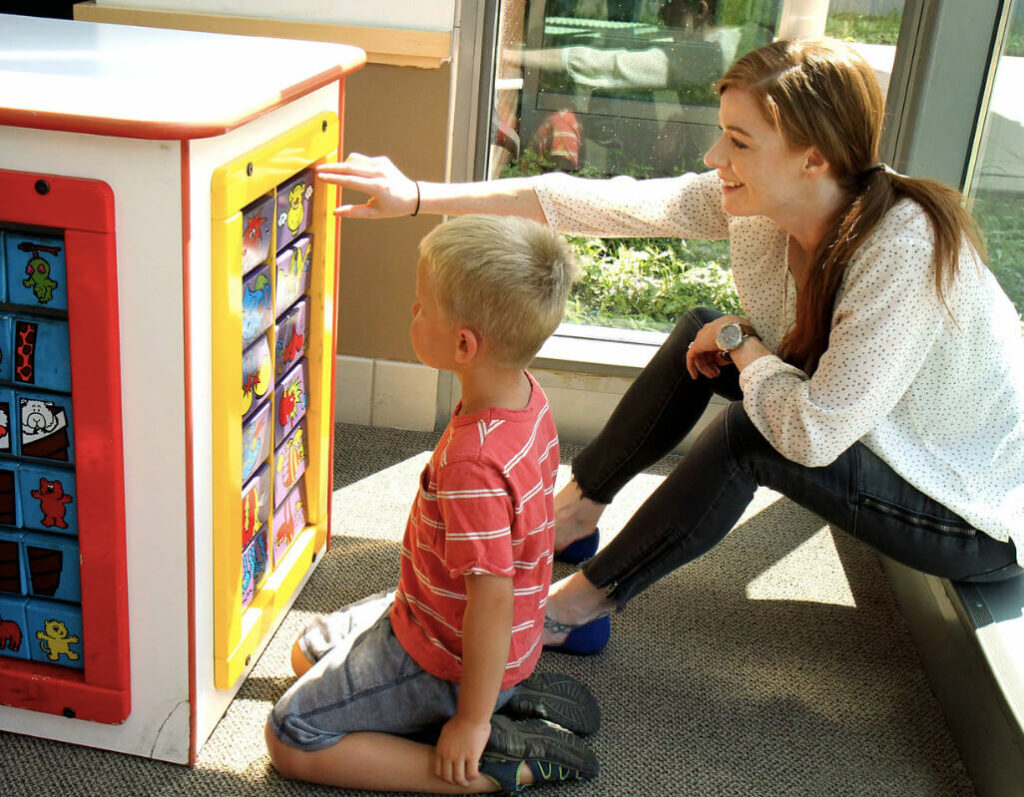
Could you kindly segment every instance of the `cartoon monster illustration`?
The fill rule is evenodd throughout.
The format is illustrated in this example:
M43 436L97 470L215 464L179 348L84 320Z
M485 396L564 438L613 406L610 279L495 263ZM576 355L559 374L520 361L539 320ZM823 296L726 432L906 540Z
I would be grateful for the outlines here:
M298 230L302 223L304 216L303 196L306 186L304 183L297 183L289 192L288 196L289 206L286 223L290 231L294 233Z
M290 251L287 263L284 269L278 268L278 290L280 306L287 306L302 292L302 279L304 267L304 260L302 251L300 247L294 247Z
M61 620L52 619L43 621L45 630L35 633L41 648L50 660L57 661L62 654L67 656L72 661L79 659L79 654L70 649L71 644L79 642L79 637L70 635L66 626Z
M246 605L251 598L252 594L252 571L247 559L243 557L243 562L242 585L241 585L243 605Z
M32 490L30 495L39 500L41 509L44 515L42 525L48 527L55 526L65 530L69 526L64 519L67 509L66 504L73 502L73 497L65 493L61 480L50 481L44 478L40 478L38 490Z
M291 254L288 265L288 276L297 281L300 277L304 268L307 259L303 257L303 253L301 247L296 247Z
M248 340L255 336L258 332L272 318L271 293L271 283L267 274L259 274L253 281L245 285L242 301L242 335L244 340Z
M266 419L261 417L253 430L251 437L243 435L243 455L242 468L243 474L249 474L254 469L261 452L266 425Z
M22 632L18 624L11 620L4 620L0 617L0 650L7 649L13 651L18 651L20 647L22 639Z
M277 346L281 353L281 362L288 365L299 357L304 349L304 337L294 325L291 329L291 336L286 340L279 340Z
M305 459L305 452L303 440L303 433L300 428L284 445L277 458L277 471L282 484L287 488L291 487L299 476L302 463Z
M266 559L265 540L259 538L246 548L243 555L242 601L244 606L251 598L255 587L262 579L266 569Z
M258 250L263 243L264 231L264 225L267 220L267 218L257 213L248 219L247 225L243 235L243 248L250 250Z
M18 249L27 252L32 252L32 256L25 267L25 271L28 276L22 282L23 286L32 290L38 302L44 304L50 302L53 297L53 291L58 287L58 283L50 279L51 264L39 255L40 250L56 256L61 252L61 247L50 247L25 241L18 245Z
M257 358L260 351L255 356L247 352L243 356L243 381L242 385L243 405L243 414L248 411L254 401L262 398L267 393L271 383L273 369L269 356ZM268 356L270 352L264 349L264 350Z
M287 428L299 415L305 406L305 399L301 383L297 380L293 380L282 392L279 408L278 422L281 427Z
M285 507L284 515L281 522L277 525L275 533L275 551L279 551L291 543L297 531L305 525L304 502L297 497L293 500L289 499Z
M258 488L254 488L245 494L242 501L243 525L243 544L252 538L255 534L259 532L263 525L260 515L260 507L261 499Z

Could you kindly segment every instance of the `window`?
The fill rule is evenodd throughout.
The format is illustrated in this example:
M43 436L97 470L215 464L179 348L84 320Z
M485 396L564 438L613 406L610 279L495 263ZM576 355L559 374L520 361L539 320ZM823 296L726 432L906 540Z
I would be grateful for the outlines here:
M780 36L829 35L859 43L885 89L891 72L904 0L607 0L502 0L487 176L493 178L558 170L590 178L624 174L645 178L707 170L701 158L717 137L717 94L713 85L737 57ZM573 239L584 272L570 300L566 321L590 327L668 331L685 310L705 304L733 313L740 309L731 275L727 242L663 239Z
M1024 126L1024 99L1019 88L1024 77L1024 4L1014 0L1008 16L1008 23L1002 41L1002 49L995 63L995 74L986 114L984 119L977 158L968 190L973 212L981 225L987 241L989 253L988 264L1013 302L1019 314L1024 314Z

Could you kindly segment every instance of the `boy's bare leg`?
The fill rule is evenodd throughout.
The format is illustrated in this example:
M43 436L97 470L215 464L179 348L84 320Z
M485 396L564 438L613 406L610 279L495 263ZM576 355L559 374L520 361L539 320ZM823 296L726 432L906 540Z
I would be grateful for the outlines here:
M334 786L375 791L422 792L449 794L470 794L496 792L498 787L493 780L481 775L464 787L447 782L434 774L435 747L388 734L371 732L350 733L335 744L322 750L308 752L291 747L277 739L268 724L265 728L266 745L275 768L283 777ZM523 784L532 783L533 775L525 765L520 776Z
M580 489L574 478L558 492L554 499L555 539L554 548L556 552L561 551L571 543L592 533L597 526L598 521L606 506L583 497Z
M300 648L298 638L293 645L291 653L291 662L292 668L296 676L300 677L308 671L313 665Z

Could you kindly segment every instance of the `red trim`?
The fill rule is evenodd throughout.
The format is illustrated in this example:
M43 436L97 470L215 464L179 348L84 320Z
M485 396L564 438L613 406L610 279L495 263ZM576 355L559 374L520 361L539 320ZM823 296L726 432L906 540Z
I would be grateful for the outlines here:
M0 703L56 714L72 712L76 718L108 723L124 721L131 709L125 512L114 198L110 187L101 181L0 170L0 220L18 225L35 225L63 230L67 268L68 316L79 533L78 542L81 561L81 601L84 641L82 671L41 663L0 658ZM35 188L41 179L48 186L44 194Z
M182 260L184 368L185 480L187 574L187 601L190 725L189 765L195 765L198 750L197 741L197 670L195 592L196 584L195 561L194 486L193 474L194 458L193 434L190 321L191 317L190 274L191 241L190 196L190 157L189 142L181 141Z
M71 115L64 113L36 111L22 108L0 108L0 125L151 140L183 140L204 138L222 135L293 101L342 78L362 65L361 60L337 66L295 84L279 94L275 100L255 111L236 118L185 122L170 120L137 120Z

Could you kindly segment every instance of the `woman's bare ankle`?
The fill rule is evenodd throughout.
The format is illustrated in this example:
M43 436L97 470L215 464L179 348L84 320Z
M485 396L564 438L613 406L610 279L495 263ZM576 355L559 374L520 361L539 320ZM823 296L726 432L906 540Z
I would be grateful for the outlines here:
M549 593L546 614L549 619L563 626L577 626L590 622L614 611L616 605L607 598L606 590L595 587L582 572L578 571L570 576L552 585Z
M555 552L560 551L577 540L587 536L596 529L598 521L606 506L584 497L574 478L555 495L554 502L555 537Z

